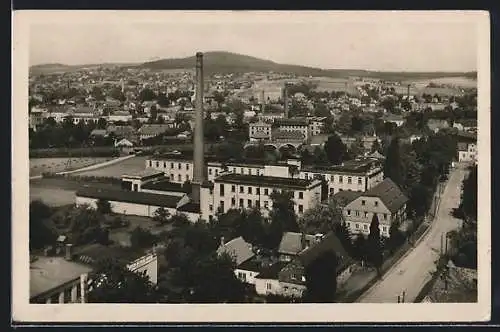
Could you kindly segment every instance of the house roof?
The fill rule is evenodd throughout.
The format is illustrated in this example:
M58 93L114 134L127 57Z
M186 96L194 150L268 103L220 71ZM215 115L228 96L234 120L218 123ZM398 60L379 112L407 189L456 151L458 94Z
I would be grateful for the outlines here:
M468 146L467 143L462 142L458 142L457 147L458 151L466 151L468 150Z
M279 247L278 252L281 254L290 254L294 255L298 254L305 249L302 245L302 238L303 234L294 232L285 232L282 237ZM315 239L315 235L304 234L306 242L312 243Z
M139 128L138 132L142 135L158 135L164 133L165 131L169 129L168 125L158 124L146 124Z
M127 247L107 246L99 244L92 244L74 253L78 261L85 264L92 265L96 264L99 260L108 259L112 259L117 260L125 264L129 264L133 262L146 254L146 251L141 249L132 249L131 247Z
M362 194L362 196L366 196L379 197L391 213L398 211L408 200L408 199L397 185L389 178L385 178L383 181Z
M233 257L237 266L250 259L255 256L252 250L252 244L248 243L240 236L222 245L217 249L217 253L220 255L224 253L228 254Z
M332 196L332 200L333 199L341 205L346 205L353 201L359 197L364 194L361 192L348 190L344 190L338 192Z
M336 253L338 259L337 270L339 272L349 265L355 261L349 255L337 236L333 232L329 232L318 244L307 249L300 253L298 258L304 267L306 267L319 257L321 255L329 251L332 251Z
M156 194L141 192L99 188L88 186L83 186L76 193L76 197L83 197L106 200L109 201L115 201L133 203L151 206L155 206L172 208L176 208L182 197L160 194Z
M115 146L123 146L130 147L134 146L134 143L133 143L129 140L125 138L122 139L115 144Z

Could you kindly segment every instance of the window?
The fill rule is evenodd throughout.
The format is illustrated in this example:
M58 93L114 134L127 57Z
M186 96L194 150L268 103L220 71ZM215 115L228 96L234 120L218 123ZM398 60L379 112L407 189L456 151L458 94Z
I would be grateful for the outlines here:
M256 188L256 194L259 195L260 195L260 188Z
M364 217L367 218L367 212L365 210L364 214Z
M375 201L374 204L376 208L378 205L378 201Z
M152 167L152 161L150 159L149 163L149 166Z
M174 167L174 163L171 163L170 166L171 169L175 168Z
M208 170L209 175L212 175L212 170L210 167Z
M348 184L350 184L352 183L352 177L348 177L348 182L347 180Z
M303 213L303 205L298 205L298 209L299 213Z
M231 205L234 206L235 206L236 202L235 198L233 197L231 200Z
M242 168L240 168L240 174L244 174L244 169Z
M215 171L215 175L218 176L219 172L219 171L217 168Z
M360 224L356 223L356 229L359 229L359 225Z
M252 201L253 200L249 199L247 201L247 207L250 208L252 207Z
M272 284L271 283L267 283L266 286L267 290L271 290L272 288Z
M244 187L242 186L240 186L240 190L239 191L240 193L244 193Z
M358 177L358 185L361 185L362 183L362 178L360 177Z
M181 176L179 173L178 177L178 181L181 182L182 181Z
M224 210L224 201L221 200L220 203L220 208L222 212L226 212Z
M178 168L180 171L181 167L181 163L178 163Z
M224 184L220 184L219 187L220 185L220 196L224 196Z
M248 194L252 194L252 187L248 187Z
M186 175L186 181L189 181L190 180L189 175Z
M234 193L235 191L235 185L232 185L231 188L231 192Z
M170 180L173 181L174 181L174 174L171 174L170 176Z
M367 230L367 225L365 223L363 226L364 230Z
M269 194L269 192L267 188L264 189L264 194L267 195Z
M387 215L385 212L383 216L384 218L385 221L387 219Z
M210 195L213 195L213 188L210 188L209 191Z
M387 231L387 227L385 226L383 226L382 229L385 234Z
M330 195L331 194L335 193L334 192L334 188L329 188Z
M360 214L359 211L357 211L355 212L357 217L359 217Z
M190 166L189 164L186 164L186 170L189 170Z
M210 204L209 207L209 211L212 212L213 210L213 205Z
M164 162L163 167L166 168L167 166L166 167L166 162Z
M299 192L299 196L298 194L299 198L299 199L303 199L303 192Z
M243 206L243 199L239 199L239 207L242 208Z
M343 176L339 176L339 183L342 184L343 182Z
M362 206L365 206L365 200L362 200L361 202Z
M351 215L351 210L347 210L347 215L351 216L349 215Z
M268 201L264 201L264 206L267 210L268 206Z

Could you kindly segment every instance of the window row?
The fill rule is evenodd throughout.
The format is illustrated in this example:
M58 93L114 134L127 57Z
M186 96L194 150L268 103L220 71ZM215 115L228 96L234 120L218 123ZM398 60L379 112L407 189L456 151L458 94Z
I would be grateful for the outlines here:
M231 193L236 193L236 190L238 186L238 192L242 194L248 194L253 195L253 194L257 195L261 195L261 188L259 187L254 187L250 186L246 187L246 191L244 186L231 185ZM219 195L224 197L225 193L225 184L219 184ZM296 192L294 192L294 198L301 199L305 198L304 197L304 192L300 191ZM263 194L268 196L271 192L268 188L264 188L262 192L263 192Z
M186 170L189 170L190 168L190 164L188 163L184 164L180 163L169 162L163 161L165 162L155 161L154 164L156 168L159 168L163 166L164 169L168 169L166 168L173 169L177 169L181 170L183 168L183 164ZM153 167L153 161L151 160L149 160L149 167Z
M367 211L361 211L357 210L353 211L349 210L346 210L346 212L348 216L352 216L353 214L350 212L354 212L354 214L356 217L360 217L361 216L365 218L369 218L368 213ZM382 214L383 220L387 220L387 213L383 213L385 214Z

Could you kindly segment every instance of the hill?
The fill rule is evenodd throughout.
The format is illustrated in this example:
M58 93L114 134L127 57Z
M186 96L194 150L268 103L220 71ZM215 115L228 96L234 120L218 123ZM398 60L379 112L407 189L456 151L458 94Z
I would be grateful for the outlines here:
M345 78L353 76L378 78L388 80L419 79L445 77L450 77L463 76L471 78L476 78L476 72L467 73L463 72L385 72L361 70L341 69L323 69L305 66L282 64L250 56L227 52L206 52L204 55L204 68L206 74L221 73L265 72L271 71L278 73L291 73L300 76L321 76L337 78ZM194 69L196 60L194 55L190 57L158 60L144 63L138 66L141 67L156 70L179 69Z

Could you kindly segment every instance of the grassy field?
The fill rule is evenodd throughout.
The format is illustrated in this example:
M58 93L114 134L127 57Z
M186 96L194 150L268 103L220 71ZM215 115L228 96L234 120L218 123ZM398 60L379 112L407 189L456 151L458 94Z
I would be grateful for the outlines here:
M123 174L128 173L135 173L144 170L146 166L146 156L142 156L138 157L134 157L112 165L97 169L93 170L86 171L79 173L75 174L75 176L90 176L111 177L120 178Z
M30 158L30 176L34 176L39 175L45 172L54 172L68 171L77 169L93 165L107 161L114 158L99 157L95 158L87 158Z

